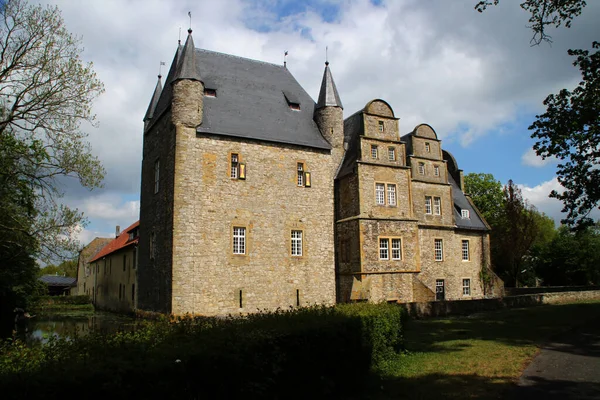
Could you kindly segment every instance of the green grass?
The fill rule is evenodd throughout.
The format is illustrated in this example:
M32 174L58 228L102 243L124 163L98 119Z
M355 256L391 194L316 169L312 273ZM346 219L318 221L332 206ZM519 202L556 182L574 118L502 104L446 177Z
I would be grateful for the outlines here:
M381 364L378 371L381 381L377 383L378 389L372 398L391 399L413 399L468 398L489 399L502 397L502 393L511 389L523 370L537 353L540 345L561 333L600 317L600 302L594 302L545 306L489 312L466 317L441 318L409 321L405 327L406 352Z

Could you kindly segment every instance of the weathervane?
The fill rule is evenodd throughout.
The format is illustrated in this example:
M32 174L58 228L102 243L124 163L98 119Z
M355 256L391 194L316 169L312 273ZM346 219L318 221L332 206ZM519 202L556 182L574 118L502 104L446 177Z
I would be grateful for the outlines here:
M328 46L326 46L326 60L325 65L329 65L328 58Z
M179 28L179 34L178 43L180 46L181 42L181 25Z
M192 31L192 27L191 29L192 23L192 18L191 11L189 11L188 14L190 21L188 32L189 33L193 32Z
M284 68L286 68L286 58L288 54L288 53L287 49L284 53Z
M163 65L167 65L164 63L166 62L160 61L159 68L158 78L160 79L162 77L161 72L161 68Z

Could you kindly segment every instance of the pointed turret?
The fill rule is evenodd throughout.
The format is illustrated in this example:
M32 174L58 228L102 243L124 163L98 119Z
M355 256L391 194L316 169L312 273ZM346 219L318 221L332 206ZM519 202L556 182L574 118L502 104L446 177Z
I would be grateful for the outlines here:
M159 73L157 83L152 97L143 121L145 125L145 129L154 115L154 112L158 103L160 96L162 92L162 88L161 79L162 77Z
M332 157L332 180L336 176L338 168L342 160L344 152L344 135L343 106L330 70L328 61L326 61L324 73L318 100L314 113L314 120L319 128L324 138L329 142L332 147L331 153Z
M338 107L343 108L338 92L329 67L329 63L327 60L325 63L325 69L320 90L319 96L316 108L319 109L325 107Z
M178 58L178 63L176 72L172 82L175 82L179 80L189 80L202 81L199 73L197 69L195 49L191 28L189 29L187 39L182 49Z

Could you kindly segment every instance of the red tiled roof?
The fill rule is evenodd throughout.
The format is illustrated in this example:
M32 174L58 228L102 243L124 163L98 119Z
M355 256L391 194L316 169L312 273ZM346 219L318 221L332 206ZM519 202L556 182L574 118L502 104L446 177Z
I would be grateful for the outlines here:
M129 246L133 244L137 244L139 239L137 236L132 240L129 240L129 232L139 226L139 220L130 226L122 231L119 236L114 239L101 249L89 262L90 263L94 262L112 253Z

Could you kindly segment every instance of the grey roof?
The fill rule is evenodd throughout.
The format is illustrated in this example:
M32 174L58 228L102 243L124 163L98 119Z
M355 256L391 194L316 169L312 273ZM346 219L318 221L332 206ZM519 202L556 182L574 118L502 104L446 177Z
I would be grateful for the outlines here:
M316 108L319 109L328 106L339 107L343 109L342 103L339 96L337 89L330 70L328 61L325 64L325 68L321 86L318 100Z
M364 125L363 122L363 108L344 120L344 142L349 143L337 175L336 178L340 178L352 172L359 155L359 142L358 138L363 132Z
M205 97L203 105L203 122L196 130L200 133L204 133L304 146L328 151L331 147L321 134L313 118L315 103L285 67L277 65L201 49L195 49L196 72L200 75L200 70L205 87L216 90L216 97ZM170 108L172 96L172 84L167 84L163 89L154 114L156 118ZM178 72L177 64L182 64L187 56L185 51L181 50L180 62L177 63L178 53L174 58L166 82L173 82ZM300 104L300 110L291 109L289 103Z
M38 279L48 285L53 286L72 286L76 283L76 278L70 277L61 276L53 275L43 275Z
M448 176L448 180L451 185L454 204L454 213L456 225L457 227L462 229L483 230L487 231L489 229L480 217L479 214L471 204L450 174ZM464 209L469 210L469 214L470 218L462 218L461 210Z
M162 92L161 75L158 75L158 80L151 100L144 118L143 121L147 121L153 118L154 109L155 110L159 100L161 92Z
M169 82L185 79L200 81L202 81L200 72L197 67L195 49L191 28L188 31L188 36L186 42L181 51L180 57L178 58L177 67L175 75Z

